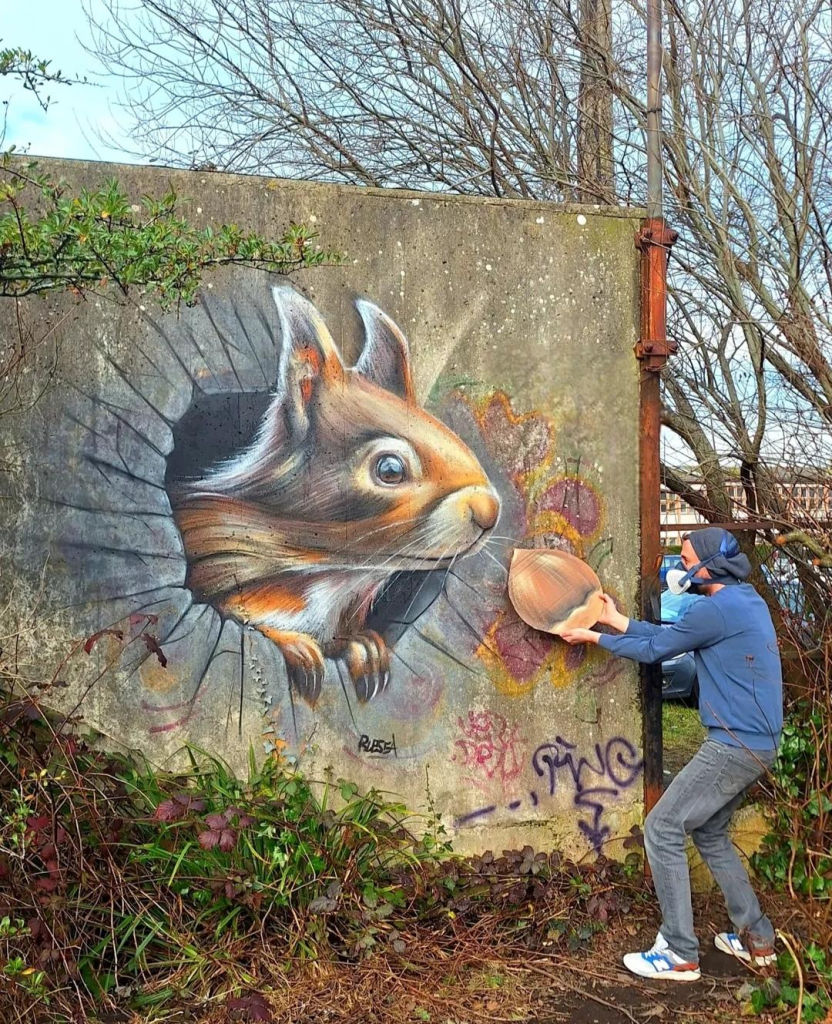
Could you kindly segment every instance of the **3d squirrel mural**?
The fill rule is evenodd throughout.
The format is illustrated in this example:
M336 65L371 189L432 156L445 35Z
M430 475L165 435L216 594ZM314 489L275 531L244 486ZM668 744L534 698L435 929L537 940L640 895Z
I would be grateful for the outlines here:
M365 625L374 598L395 573L443 569L480 547L499 519L500 499L475 456L455 433L420 407L412 384L407 340L395 323L370 301L356 303L365 331L364 348L355 367L346 367L316 307L288 285L272 289L281 325L282 345L275 389L253 442L246 449L194 478L172 481L170 499L189 563L187 584L198 599L210 602L221 612L255 628L275 643L284 657L291 686L310 705L319 698L327 656L344 664L362 703L384 691L390 679L389 649L379 633Z

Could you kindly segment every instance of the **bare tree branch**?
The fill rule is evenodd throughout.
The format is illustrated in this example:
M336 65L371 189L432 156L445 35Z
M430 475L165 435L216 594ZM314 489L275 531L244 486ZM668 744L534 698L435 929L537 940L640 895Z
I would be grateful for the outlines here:
M524 198L636 203L644 201L643 0L536 0L137 0L140 18L119 19L119 0L101 0L87 9L96 31L96 51L111 73L124 76L139 149L167 161L347 182ZM788 521L779 478L808 464L826 475L832 466L832 138L832 10L826 0L666 0L664 148L669 215L681 234L670 264L670 323L681 349L666 373L664 424L676 465L664 467L668 482L689 497L678 465L690 462L704 482L703 515L725 518L736 512L730 493L731 472L740 472L747 504L759 515Z

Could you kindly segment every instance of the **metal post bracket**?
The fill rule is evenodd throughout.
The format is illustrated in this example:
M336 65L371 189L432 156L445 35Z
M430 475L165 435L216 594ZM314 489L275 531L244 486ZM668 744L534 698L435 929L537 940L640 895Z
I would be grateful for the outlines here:
M663 218L648 218L642 224L635 236L635 245L642 255L642 324L641 337L635 347L635 354L644 369L653 373L660 372L669 357L675 353L678 344L666 338L666 297L667 265L671 248L678 238L678 233L667 226Z
M665 361L677 352L678 344L675 340L669 339L655 339L646 341L639 341L634 348L636 358L640 360L655 359L660 358ZM646 368L660 370L661 366L648 365Z
M644 253L649 246L656 245L669 251L678 239L678 232L669 227L663 219L654 218L645 220L635 236L635 247Z

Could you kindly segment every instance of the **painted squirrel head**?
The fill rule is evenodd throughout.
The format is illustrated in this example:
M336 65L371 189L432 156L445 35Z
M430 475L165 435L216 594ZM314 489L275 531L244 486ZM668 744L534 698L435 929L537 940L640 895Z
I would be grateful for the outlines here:
M289 285L272 289L281 324L282 346L274 396L251 446L242 453L188 486L186 502L214 497L232 499L255 511L260 529L271 520L284 541L289 530L294 550L309 549L311 562L348 567L384 567L391 573L400 569L434 569L475 548L495 525L500 511L500 501L474 454L451 430L420 407L413 388L407 340L395 323L374 304L361 300L356 304L365 328L365 344L356 366L346 368L330 333L315 307Z

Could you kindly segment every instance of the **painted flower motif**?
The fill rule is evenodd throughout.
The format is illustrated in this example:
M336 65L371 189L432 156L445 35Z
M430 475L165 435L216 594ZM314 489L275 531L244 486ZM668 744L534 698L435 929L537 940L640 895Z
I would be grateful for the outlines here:
M549 418L536 413L516 414L509 398L504 392L494 392L474 410L478 425L489 453L497 460L524 499L530 538L541 537L545 546L556 546L565 540L581 556L584 542L596 538L603 525L603 507L601 499L593 487L565 462L562 474L555 471L556 452L554 424Z
M556 688L569 686L589 672L600 682L610 681L620 670L620 661L610 658L600 647L570 646L554 637L536 630L522 621L512 608L507 608L498 616L476 653L490 670L492 678L498 691L509 696L519 696L529 693L542 681L547 680Z
M521 619L511 607L500 617L492 634L494 650L513 677L523 684L534 678L553 652L556 642L553 637L535 630Z
M519 415L513 411L509 397L504 392L495 392L477 411L477 420L481 431L488 444L488 450L501 464L512 480L522 488L521 480L550 463L554 453L554 429L550 419L534 414Z
M605 518L603 502L595 488L572 466L558 461L554 423L542 414L516 414L507 395L497 391L472 408L486 450L496 460L521 497L524 511L522 527L526 533L517 539L518 546L533 546L562 549L585 559L599 546ZM528 693L544 678L557 687L569 685L588 672L599 678L611 677L615 671L608 667L609 657L601 650L582 646L570 647L554 637L536 630L522 621L511 606L497 608L476 653L489 669L498 691L514 696ZM476 730L476 722L469 719L467 730Z
M553 513L563 518L568 525L582 539L593 537L601 527L603 515L599 497L585 482L575 477L565 477L556 480L539 496L534 505L535 512L538 516L543 513Z

